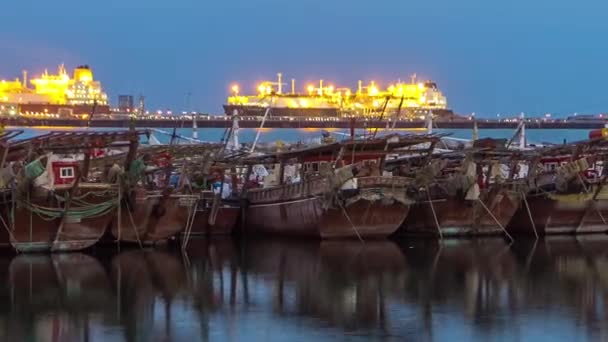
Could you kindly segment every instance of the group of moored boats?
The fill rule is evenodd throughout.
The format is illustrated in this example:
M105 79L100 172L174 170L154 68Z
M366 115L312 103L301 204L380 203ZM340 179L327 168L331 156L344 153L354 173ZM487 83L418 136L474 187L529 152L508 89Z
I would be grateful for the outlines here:
M230 234L261 235L265 234L326 239L346 238L367 239L394 236L466 236L503 235L511 239L518 235L604 233L608 228L608 193L604 166L608 156L607 129L592 133L589 140L574 143L541 147L512 146L512 140L478 139L452 146L446 143L447 136L436 134L376 134L363 138L349 137L342 141L328 138L321 143L312 145L297 144L275 148L241 149L221 143L143 144L143 136L150 136L150 131L130 130L108 132L80 131L56 132L18 140L19 131L3 131L0 135L0 187L3 201L0 205L0 246L11 247L20 252L47 252L80 250L99 244L121 242L144 246L180 238L186 243L192 236Z

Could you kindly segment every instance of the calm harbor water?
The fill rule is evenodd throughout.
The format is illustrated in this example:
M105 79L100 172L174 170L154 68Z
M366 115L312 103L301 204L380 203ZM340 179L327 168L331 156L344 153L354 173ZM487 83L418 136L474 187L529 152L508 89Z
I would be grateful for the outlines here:
M582 140L588 138L589 130L579 129L527 129L528 143L563 143L564 139L568 142ZM271 142L276 141L291 142L306 141L310 139L317 138L321 136L322 129L269 129L265 128L261 130L259 142ZM206 141L216 142L221 140L225 130L221 128L200 128L198 131L199 139ZM481 129L479 132L479 138L489 137L510 139L514 134L514 130L506 129ZM46 133L53 131L68 131L75 130L75 128L65 127L40 127L36 128L17 128L24 130L23 138ZM472 136L472 130L466 129L436 129L435 132L442 133L448 133L452 136L457 138L470 139ZM252 142L256 135L258 129L240 129L239 135L241 142ZM326 130L334 135L339 139L350 133L347 130L331 129ZM192 128L182 128L176 130L177 134L189 137L192 136ZM424 133L424 130L409 130L401 129L395 131L401 133ZM171 138L167 135L159 134L154 135L162 142L167 142ZM115 129L92 128L91 130L101 131L106 130L117 130ZM171 133L174 129L168 128L162 130ZM357 134L363 134L363 130L357 130ZM378 130L379 134L384 130Z
M608 263L607 236L549 238L538 242L520 240L509 246L503 239L373 241L363 244L357 241L328 242L275 240L236 241L231 239L193 240L184 254L171 248L117 250L99 249L84 253L0 256L0 297L0 341L332 341L336 340L413 341L564 341L604 340L608 339Z
M539 241L519 240L509 246L503 239L367 241L301 241L272 239L240 241L229 238L191 241L185 254L170 246L153 249L132 249L98 248L87 252L50 255L0 255L0 341L272 341L466 341L470 340L489 341L595 341L608 339L608 235L589 237L554 237ZM588 130L528 130L529 141L558 143L586 139ZM320 137L321 130L287 129L263 129L260 140L294 142ZM219 142L224 129L199 129L199 139ZM481 130L480 137L511 138L513 130ZM23 137L72 128L26 128ZM461 138L471 138L471 130L437 130ZM243 128L240 141L249 142L255 138L256 130ZM178 129L180 135L191 136L192 129ZM157 135L162 142L169 137Z

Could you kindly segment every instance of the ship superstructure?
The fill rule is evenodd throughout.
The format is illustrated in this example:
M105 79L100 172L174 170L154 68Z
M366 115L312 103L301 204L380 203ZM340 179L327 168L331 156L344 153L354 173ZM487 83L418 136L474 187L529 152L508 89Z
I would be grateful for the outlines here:
M291 81L291 91L287 93L283 91L282 75L278 74L278 81L264 81L257 86L257 95L241 95L239 85L232 85L232 95L228 97L227 102L224 106L225 113L229 115L236 113L243 115L264 115L267 108L272 107L271 116L312 116L357 117L372 117L381 115L390 116L398 112L403 116L417 117L430 111L439 115L453 113L448 109L446 98L438 88L435 82L430 81L418 82L415 75L407 82L398 81L383 89L375 82L371 81L365 85L359 80L356 91L343 87L337 87L320 79L318 85L308 85L304 93L296 93L295 80Z
M0 104L6 108L19 108L18 112L24 114L57 114L61 113L80 114L89 114L92 110L104 112L109 111L107 94L103 90L100 82L95 80L91 68L87 65L78 66L74 70L72 78L67 72L64 65L60 65L56 74L50 74L47 70L40 76L30 80L32 87L28 86L27 72L24 71L22 80L16 78L14 81L0 80Z

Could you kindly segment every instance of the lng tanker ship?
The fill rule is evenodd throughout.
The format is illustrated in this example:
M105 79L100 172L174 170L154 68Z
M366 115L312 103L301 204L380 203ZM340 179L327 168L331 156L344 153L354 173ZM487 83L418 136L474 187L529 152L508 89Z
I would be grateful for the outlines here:
M55 118L86 117L92 113L97 114L110 112L107 95L103 90L100 82L94 79L92 69L87 65L82 65L75 68L71 77L62 63L55 75L46 71L41 75L28 81L27 72L23 71L23 79L7 80L0 80L0 115L7 115L11 116L18 115L35 118Z
M296 92L295 79L291 79L291 88L290 92L284 92L284 84L280 72L277 81L265 81L259 84L255 95L247 95L241 94L239 85L233 85L231 89L232 93L228 98L224 108L225 114L230 115L234 114L259 116L265 115L268 109L271 116L298 117L374 117L383 116L387 118L395 116L417 118L431 112L435 115L442 117L452 116L453 112L448 108L446 98L433 81L418 82L414 74L409 82L398 82L389 85L386 89L382 89L373 80L365 85L359 80L356 92L348 88L337 87L322 80L316 85L308 84L305 92Z

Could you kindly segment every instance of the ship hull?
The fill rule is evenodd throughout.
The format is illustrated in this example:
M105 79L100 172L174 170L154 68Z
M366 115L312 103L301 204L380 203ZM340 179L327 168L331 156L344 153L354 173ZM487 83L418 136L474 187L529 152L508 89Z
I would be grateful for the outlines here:
M533 235L535 230L540 235L605 233L608 229L607 221L608 215L608 200L594 200L582 197L578 200L572 201L565 201L553 199L547 196L528 196L527 201L531 215L523 202L513 219L509 224L507 228L510 233L524 235Z
M338 117L340 112L339 108L285 108L275 107L271 109L270 116L302 117ZM224 111L226 115L233 115L235 110L237 111L239 115L246 116L264 116L268 107L258 106L223 105Z
M228 235L232 233L237 224L241 211L240 206L225 205L218 208L214 220L210 220L210 216L212 216L212 212L211 208L199 208L196 212L190 233L190 236L222 235Z
M249 234L272 234L288 236L301 236L324 239L357 238L381 238L389 236L396 231L405 219L409 211L409 206L395 201L391 204L385 204L380 201L370 201L361 199L342 209L338 208L327 207L322 199L317 197L267 204L252 205L247 208L245 217L246 229Z
M113 217L115 211L114 207L108 209L98 215L80 218L69 217L49 218L31 208L35 206L45 208L52 208L56 211L61 212L65 210L65 206L58 206L58 202L50 196L30 198L30 207L23 205L16 205L14 209L14 225L10 235L10 243L17 251L25 253L36 252L65 252L82 250L93 246L101 239ZM116 199L116 194L109 194L105 196L87 195L79 199L89 203L85 206L102 205ZM10 226L12 208L8 207L4 212L3 218ZM84 209L82 205L71 202L69 212L73 212Z
M277 107L273 107L268 115L279 117L338 117L342 116L342 111L338 108L299 108ZM225 115L234 115L235 109L240 116L264 116L268 107L260 106L225 105L223 105ZM414 110L415 115L420 115L431 112L439 118L437 119L444 119L453 117L454 115L453 111L449 109L420 109L418 108Z
M164 242L182 232L185 227L192 209L190 206L194 205L191 201L195 196L163 195L158 195L154 194L140 197L136 199L134 204L129 204L129 201L123 200L121 207L120 214L116 216L112 222L111 231L114 238L120 241L130 243L140 243L146 245L151 245ZM186 198L185 204L181 199Z
M505 234L503 229L508 224L517 210L520 197L503 192L491 192L481 197L479 201L471 201L448 196L440 199L435 199L431 202L427 201L420 201L414 204L410 214L397 234L402 235L422 235L452 237L484 236ZM486 210L480 201L486 206Z

